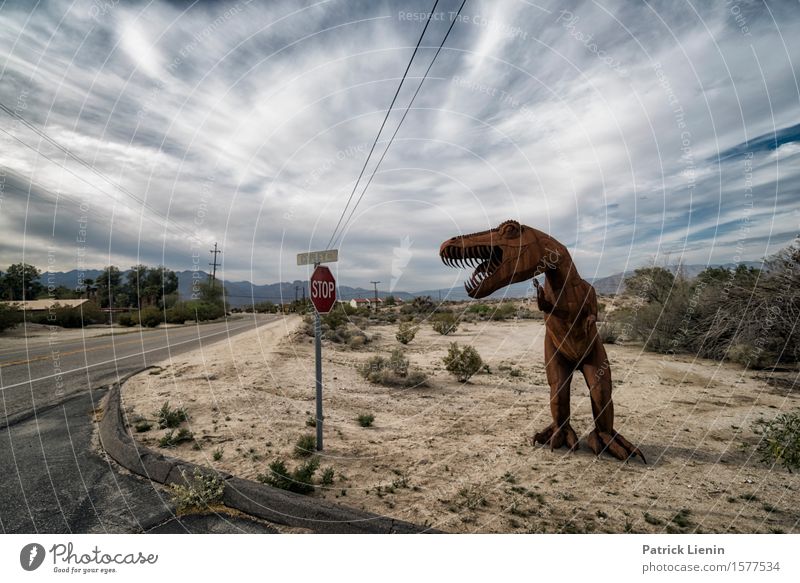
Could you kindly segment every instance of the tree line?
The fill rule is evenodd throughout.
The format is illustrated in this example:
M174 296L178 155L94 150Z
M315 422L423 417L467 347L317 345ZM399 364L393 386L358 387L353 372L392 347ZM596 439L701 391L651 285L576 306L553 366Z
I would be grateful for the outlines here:
M120 324L154 326L161 322L182 323L188 320L207 320L219 318L225 314L224 289L220 282L203 281L197 287L197 292L190 301L181 301L178 291L179 280L175 272L163 266L135 265L123 273L117 266L108 266L94 279L87 279L77 288L49 285L41 270L31 264L17 263L9 266L4 272L0 272L0 298L9 301L23 301L39 299L49 299L60 300L85 298L91 300L91 305L83 307L80 312L56 307L48 313L27 313L26 318L32 322L76 327L88 324L108 322L108 317L99 310L104 308L127 309L127 313L118 314L116 321ZM0 329L4 329L21 321L21 315L17 310L1 305L2 309Z
M79 288L69 288L63 285L48 286L46 280L42 282L42 271L33 265L22 263L12 264L5 272L0 272L0 295L4 300L15 301L42 299L75 299L86 298L95 300L99 307L132 308L140 309L149 306L164 307L166 303L177 301L178 277L176 273L163 266L153 267L141 264L132 266L127 272L123 272L116 266L107 266L96 279L86 279Z
M641 341L647 350L664 353L688 353L717 360L730 360L754 368L769 368L800 362L800 237L792 245L767 258L761 269L740 265L734 269L710 267L691 280L683 276L680 268L676 274L657 266L638 269L625 280L626 294L635 300L632 304L613 312L607 320L606 338L617 336Z

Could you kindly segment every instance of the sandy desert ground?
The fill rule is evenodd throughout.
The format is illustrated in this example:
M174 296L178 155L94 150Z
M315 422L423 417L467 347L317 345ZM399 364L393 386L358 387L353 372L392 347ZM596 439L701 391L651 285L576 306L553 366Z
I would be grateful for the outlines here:
M575 454L530 446L527 439L550 422L543 359L543 323L538 320L466 323L453 335L443 337L424 325L406 351L413 364L431 375L429 388L400 389L371 385L358 374L354 365L400 345L395 339L396 325L371 325L365 332L374 339L362 350L324 343L325 447L320 466L334 468L334 485L316 488L315 496L453 532L797 532L800 515L800 477L781 468L762 465L753 453L752 422L798 407L798 390L766 383L766 374L688 356L669 357L643 352L636 346L606 346L612 362L617 430L642 448L650 464L595 456L584 446ZM165 402L187 408L196 442L182 444L168 453L252 479L279 457L294 467L293 449L298 437L316 431L306 424L314 412L314 367L312 339L300 333L300 317L292 316L175 359L131 379L122 391L128 419L149 418ZM452 341L474 345L491 369L461 385L445 371L441 361ZM590 431L592 424L587 388L582 378L575 378L572 391L573 426L579 434ZM144 444L156 448L164 429L134 434ZM374 427L361 428L355 418L364 412L375 415Z

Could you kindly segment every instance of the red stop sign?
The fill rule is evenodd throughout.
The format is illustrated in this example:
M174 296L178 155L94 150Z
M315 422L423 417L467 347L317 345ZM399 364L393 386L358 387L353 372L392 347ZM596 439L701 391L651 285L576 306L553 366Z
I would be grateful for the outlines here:
M329 312L335 304L336 298L336 282L329 268L319 265L316 268L310 279L310 293L311 301L318 313L324 314Z

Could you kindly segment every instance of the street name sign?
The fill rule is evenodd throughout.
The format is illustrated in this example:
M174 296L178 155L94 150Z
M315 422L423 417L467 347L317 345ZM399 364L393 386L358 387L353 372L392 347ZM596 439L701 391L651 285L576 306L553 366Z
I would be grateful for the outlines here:
M338 249L330 249L332 250L312 251L314 252L301 253L297 254L297 265L299 266L312 264L329 263L338 261Z

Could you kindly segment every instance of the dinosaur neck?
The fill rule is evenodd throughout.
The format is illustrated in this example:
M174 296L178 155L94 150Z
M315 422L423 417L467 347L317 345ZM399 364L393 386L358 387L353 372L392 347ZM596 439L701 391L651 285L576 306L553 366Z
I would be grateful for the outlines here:
M569 261L560 263L559 265L545 271L547 280L556 292L568 287L580 278L571 259Z
M545 251L544 260L546 267L544 271L548 283L556 293L570 286L581 279L566 247L558 241L548 235L546 243L542 248Z

